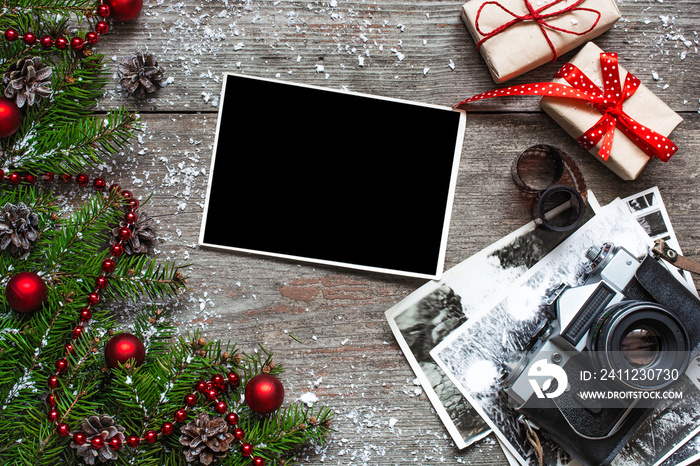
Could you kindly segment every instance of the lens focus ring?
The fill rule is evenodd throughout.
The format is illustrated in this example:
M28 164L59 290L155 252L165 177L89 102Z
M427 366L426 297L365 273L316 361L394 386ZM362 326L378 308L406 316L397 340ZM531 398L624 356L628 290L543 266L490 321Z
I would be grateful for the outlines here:
M658 390L666 387L674 382L676 378L664 376L668 374L683 374L688 366L690 358L689 338L685 329L675 315L659 304L640 301L624 301L608 308L591 328L589 335L588 347L592 354L592 359L599 369L617 374L615 381L627 388L638 390ZM641 372L645 377L638 377Z

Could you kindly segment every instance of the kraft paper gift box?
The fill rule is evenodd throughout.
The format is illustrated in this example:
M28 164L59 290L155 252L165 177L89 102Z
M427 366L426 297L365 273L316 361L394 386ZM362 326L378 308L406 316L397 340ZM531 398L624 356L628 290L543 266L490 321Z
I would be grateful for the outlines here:
M672 142L666 139L677 125L681 122L682 118L645 86L639 82L638 88L622 102L622 111L645 128L659 134L648 135L643 138L653 141L653 149L657 146L660 151L671 146L673 151L661 152L658 156L663 160L673 154L675 147ZM588 151L624 180L632 180L637 178L640 173L652 157L621 130L619 120L609 150L609 159L603 160L599 154L604 138ZM586 101L557 97L543 97L540 101L541 108L575 139L580 140L582 136L601 120L602 114ZM602 90L604 86L603 78L604 68L601 59L602 50L593 43L589 43L568 62L577 68ZM622 66L618 66L621 86L625 86L627 72ZM556 78L551 82L561 84L569 84L564 78Z
M495 83L502 83L548 62L598 36L612 27L621 16L615 0L555 0L537 2L526 0L501 0L495 1L471 0L462 6L462 18L487 64Z

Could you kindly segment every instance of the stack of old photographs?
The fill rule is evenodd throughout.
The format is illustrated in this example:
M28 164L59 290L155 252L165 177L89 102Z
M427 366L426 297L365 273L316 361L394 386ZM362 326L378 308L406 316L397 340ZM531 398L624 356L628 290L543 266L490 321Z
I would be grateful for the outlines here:
M589 192L590 208L584 223L574 232L558 233L545 230L531 222L446 272L441 280L429 282L388 311L386 315L394 334L429 398L458 448L463 449L493 432L500 443L510 464L537 465L537 458L526 438L526 427L510 407L502 383L514 355L522 352L545 319L545 301L561 283L574 285L581 280L586 251L605 242L615 243L640 258L647 254L655 239L662 238L677 252L681 252L658 189L653 188L625 199L618 199L603 208L598 205L593 194ZM615 465L687 464L700 457L700 417L700 359L690 362L682 388L683 399L665 400L646 419L614 460ZM580 464L542 434L544 465ZM697 296L691 276L668 266L679 278Z

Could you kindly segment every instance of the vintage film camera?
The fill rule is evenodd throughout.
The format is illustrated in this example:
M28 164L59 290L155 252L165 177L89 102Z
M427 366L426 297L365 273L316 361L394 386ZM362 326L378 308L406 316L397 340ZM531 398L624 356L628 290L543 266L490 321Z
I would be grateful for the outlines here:
M700 301L674 277L670 271L648 254L641 262L625 249L606 242L601 248L593 247L588 252L583 286L573 287L562 285L550 296L546 303L552 317L541 324L524 353L501 382L510 404L529 425L540 429L570 454L584 464L605 465L610 463L661 399L653 396L679 384L700 341ZM584 391L608 394L605 399L593 399L583 396Z

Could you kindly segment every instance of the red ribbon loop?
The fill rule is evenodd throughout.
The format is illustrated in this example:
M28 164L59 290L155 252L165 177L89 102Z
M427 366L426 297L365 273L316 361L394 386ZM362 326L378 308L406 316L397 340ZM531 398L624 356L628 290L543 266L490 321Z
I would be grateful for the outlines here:
M637 77L628 72L625 79L624 86L620 86L620 77L617 54L611 53L601 53L601 69L603 76L603 86L602 90L587 76L574 65L567 63L554 76L565 79L571 86L548 82L512 86L476 95L459 103L455 107L479 100L500 96L533 95L548 97L560 97L586 101L602 114L601 118L576 141L588 151L602 141L598 155L604 160L608 160L616 127L623 133L650 157L656 157L665 162L678 150L677 146L666 137L644 126L625 113L623 107L624 101L635 93L641 83Z
M579 7L577 6L586 0L578 0L570 6L557 10L545 13L542 12L565 0L556 0L542 7L535 9L529 0L523 0L529 13L524 15L519 15L508 9L503 5L496 1L488 1L482 4L478 9L475 21L476 30L484 37L477 43L476 48L479 49L483 43L490 38L504 31L514 25L526 21L533 21L537 23L553 53L553 62L558 58L558 53L548 34L547 29L553 30L568 34L577 35L584 35L592 31L598 23L601 17L601 13L593 9ZM552 18L574 11L587 11L595 14L596 18L591 27L584 31L579 32L559 27L549 23L545 20ZM488 32L482 31L479 22L482 12L487 5L494 5L513 17L514 19Z

